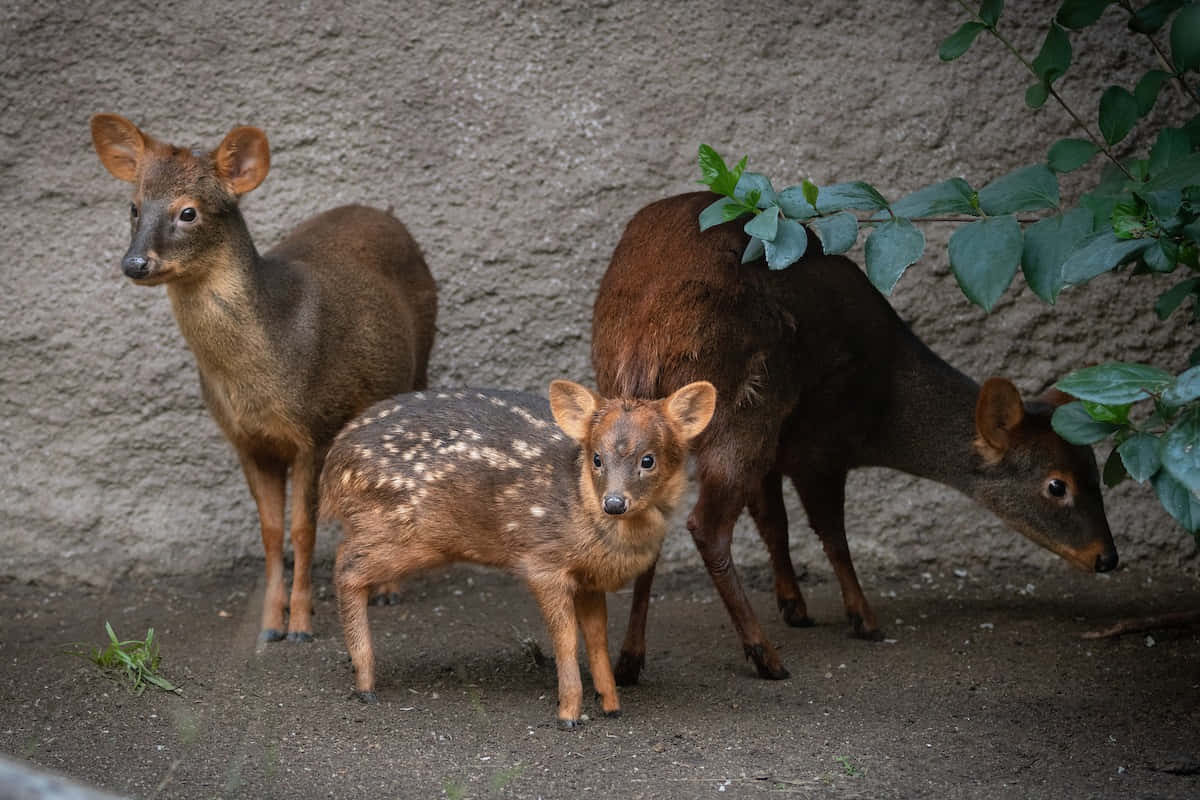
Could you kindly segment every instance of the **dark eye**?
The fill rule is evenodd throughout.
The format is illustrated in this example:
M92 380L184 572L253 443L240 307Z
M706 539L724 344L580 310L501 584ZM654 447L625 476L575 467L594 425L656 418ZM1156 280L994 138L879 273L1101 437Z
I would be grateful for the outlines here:
M136 219L139 215L138 207L134 204L132 202L130 206L130 211L131 217Z
M598 469L602 467L602 461L600 456L598 453L594 453L592 461L594 467Z
M1067 492L1067 485L1063 480L1055 478L1050 480L1047 486L1047 490L1052 496L1061 498L1065 496Z
M653 455L647 454L642 457L640 464L641 468L645 470L649 470L654 468L655 462Z
M179 215L179 219L183 222L193 222L196 218L197 214L195 209L191 207L187 207L182 209Z

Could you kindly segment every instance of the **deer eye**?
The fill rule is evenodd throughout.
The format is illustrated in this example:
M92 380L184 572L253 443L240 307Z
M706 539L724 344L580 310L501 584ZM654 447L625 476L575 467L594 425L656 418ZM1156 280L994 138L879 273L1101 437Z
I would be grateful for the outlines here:
M645 470L650 470L654 468L655 464L654 456L650 454L647 454L642 457L640 464L641 468Z
M598 469L602 467L602 461L599 453L594 453L592 460L594 467Z
M179 216L180 221L185 222L191 222L195 221L197 215L196 210L192 207L186 207L180 211Z
M1047 490L1052 496L1060 498L1065 496L1067 492L1067 485L1063 480L1056 478L1049 480L1047 486Z
M135 204L131 203L130 206L130 213L132 218L136 219L139 215L139 210Z

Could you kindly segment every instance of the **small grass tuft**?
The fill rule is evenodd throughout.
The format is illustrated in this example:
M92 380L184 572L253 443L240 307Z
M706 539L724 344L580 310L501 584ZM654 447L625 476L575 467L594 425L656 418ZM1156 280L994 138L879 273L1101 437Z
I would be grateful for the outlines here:
M161 660L153 628L149 628L144 640L119 640L110 623L106 621L104 625L110 641L104 648L91 648L79 643L67 653L86 658L96 664L105 675L119 682L126 682L131 693L140 696L148 685L180 695L182 690L156 672Z

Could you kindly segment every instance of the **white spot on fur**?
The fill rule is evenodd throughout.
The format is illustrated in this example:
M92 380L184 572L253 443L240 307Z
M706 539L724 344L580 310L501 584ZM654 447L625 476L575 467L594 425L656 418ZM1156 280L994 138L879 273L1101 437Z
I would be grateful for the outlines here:
M513 450L519 457L529 459L535 458L541 456L543 452L542 448L530 444L524 440L520 439L513 439L512 444Z
M546 513L546 509L540 506L532 506L530 509L530 513L532 517L539 518L544 517Z
M510 522L505 525L505 531L514 531L518 530L518 524L514 522Z

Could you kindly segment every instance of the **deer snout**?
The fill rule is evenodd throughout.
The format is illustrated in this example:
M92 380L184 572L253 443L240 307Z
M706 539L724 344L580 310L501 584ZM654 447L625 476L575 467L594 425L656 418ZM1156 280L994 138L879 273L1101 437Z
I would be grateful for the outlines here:
M150 260L144 255L127 254L122 260L122 270L127 277L137 280L147 278L150 272Z
M1107 572L1112 570L1118 565L1118 555L1115 549L1109 549L1097 555L1095 563L1095 572Z
M628 503L623 496L615 495L605 495L603 502L603 508L606 513L612 515L620 515L624 513L628 510Z

